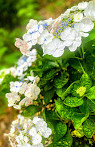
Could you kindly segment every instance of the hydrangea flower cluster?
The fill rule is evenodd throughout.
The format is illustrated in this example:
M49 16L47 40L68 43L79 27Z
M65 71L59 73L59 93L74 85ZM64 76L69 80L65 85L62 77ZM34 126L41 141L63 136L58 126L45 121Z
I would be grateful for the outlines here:
M27 74L25 72L28 68L28 67L32 66L32 63L36 60L36 56L37 52L36 49L34 49L28 53L30 54L26 56L27 55L22 55L18 61L17 63L17 67L12 67L12 73L14 77L18 76L19 79L25 78L23 77Z
M32 101L37 99L39 94L40 94L40 89L37 85L38 81L39 83L39 78L38 76L34 77L32 72L31 71L31 75L26 78L25 79L20 81L10 82L10 93L8 93L6 94L6 98L8 98L8 106L10 107L12 106L17 109L21 109L22 104L23 105L28 106L32 104L34 102Z
M51 129L47 127L47 123L41 118L37 117L34 117L33 120L29 119L30 118L26 118L20 115L18 115L18 119L16 119L16 120L12 122L10 132L11 133L7 134L9 138L10 142L12 146L13 147L43 147L42 140L47 138L52 134L52 130Z
M67 9L67 11L63 14L62 14L56 19L55 20L51 18L47 20L37 22L36 20L31 19L28 24L26 28L27 29L27 33L23 35L23 40L19 39L17 39L15 45L19 48L22 53L23 54L28 55L31 50L32 46L37 45L35 44L40 44L43 50L43 55L47 54L52 55L55 57L59 57L60 56L64 53L64 49L67 47L68 47L70 51L74 51L81 45L82 41L82 37L86 37L90 34L88 32L92 30L94 26L93 20L94 22L95 20L95 1L92 1L88 2L84 2L80 3L76 6L72 7L71 9Z

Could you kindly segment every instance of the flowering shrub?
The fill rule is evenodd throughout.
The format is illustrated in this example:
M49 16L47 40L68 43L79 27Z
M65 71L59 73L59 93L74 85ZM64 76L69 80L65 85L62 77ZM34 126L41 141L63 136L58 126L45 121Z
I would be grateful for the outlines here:
M31 146L33 147L37 146L39 147L43 147L43 146L42 142L41 144L43 137L46 138L48 138L51 133L52 133L51 129L47 127L47 123L42 119L37 117L34 117L33 120L26 118L22 117L24 116L18 115L18 119L12 122L10 133L8 134L9 136L9 140L10 138L11 145L15 147L15 146L19 147L22 146L20 147L24 146L31 147Z
M95 84L95 29L94 25L95 17L95 4L94 0L89 2L82 2L68 10L63 14L56 19L51 18L47 20L37 22L36 20L31 19L26 27L27 33L23 35L23 40L17 38L15 44L20 50L23 55L18 61L17 65L11 68L11 73L4 78L0 92L6 92L6 97L8 100L8 105L20 110L21 115L18 115L18 119L12 122L10 133L8 135L12 146L23 147L39 147L44 146L55 147L59 146L64 147L69 147L73 146L77 147L86 146L93 146L95 139Z

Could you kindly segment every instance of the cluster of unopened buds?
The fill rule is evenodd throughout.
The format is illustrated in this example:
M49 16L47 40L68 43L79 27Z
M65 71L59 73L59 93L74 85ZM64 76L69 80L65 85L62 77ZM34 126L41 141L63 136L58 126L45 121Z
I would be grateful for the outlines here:
M32 101L37 99L39 94L40 94L40 89L37 85L38 81L39 83L39 78L38 76L34 77L32 72L31 71L31 75L24 79L20 81L10 82L10 90L11 92L6 94L6 98L8 98L8 106L10 107L12 106L17 109L21 109L21 106L26 105L24 106L28 106L32 104L34 102Z
M57 19L53 19L51 18L47 20L37 22L37 20L35 20L31 19L28 24L26 28L27 29L27 33L23 35L23 40L17 38L15 45L17 46L24 55L29 55L33 46L37 44L41 45L41 46L43 50L43 55L47 54L52 55L55 57L59 57L60 56L64 53L64 49L68 47L70 51L74 51L81 45L82 41L82 37L86 37L90 34L88 32L92 30L94 28L95 14L95 1L91 1L89 2L84 2L80 3L76 6L72 7L71 9L67 9L67 11L63 14L60 15Z
M52 134L52 130L48 127L47 128L47 124L42 118L36 117L34 117L33 120L32 120L28 118L26 118L20 115L18 115L18 119L16 119L16 120L12 122L10 132L11 133L7 134L9 138L10 142L12 146L13 147L43 147L42 141L46 139Z

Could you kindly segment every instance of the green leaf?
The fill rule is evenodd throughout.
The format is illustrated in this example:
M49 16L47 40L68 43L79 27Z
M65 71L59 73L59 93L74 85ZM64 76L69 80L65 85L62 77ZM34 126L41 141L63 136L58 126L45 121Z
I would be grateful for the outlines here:
M70 59L69 62L70 66L77 70L78 72L82 73L82 69L80 65L80 61L77 59Z
M14 78L11 74L7 74L7 76L6 74L2 82L2 85L0 85L1 86L0 89L0 95L6 96L5 95L5 94L10 92L10 82L13 81L13 82L17 80L17 78Z
M22 115L26 117L31 117L35 114L40 111L40 108L39 107L34 105L31 105L29 106L23 110Z
M71 118L75 113L76 112L77 114L77 109L76 108L72 108L65 105L64 104L62 100L61 99L57 99L56 101L55 99L55 104L57 112L58 112L62 119L70 120Z
M47 105L54 95L55 94L55 90L53 89L51 89L51 90L43 92L44 100L46 105Z
M74 85L78 85L80 82L79 80L74 82L65 90L64 94L63 92L61 97L63 100L65 96L66 97L68 94L72 93L73 88L74 90ZM79 86L77 86L77 87L78 87Z
M71 147L73 142L72 136L71 135L69 130L66 135L63 137L61 138L63 139L61 139L55 143L54 142L53 147Z
M86 118L84 114L75 112L71 117L71 119L73 122L74 128L77 129L78 129L87 118L87 116Z
M46 116L51 120L59 120L59 119L56 112L54 111L46 111Z
M87 100L84 100L84 102L79 108L81 112L82 113L75 113L72 117L73 122L74 120L74 126L77 130L77 127L79 129L82 124L89 116L89 109L87 104Z
M52 82L48 81L46 84L45 86L44 84L44 91L47 91L53 88L53 86Z
M47 54L42 57L45 59L46 59L54 61L56 60L56 57L54 57L51 55L50 55Z
M68 81L68 74L66 73L62 73L62 74L57 76L54 80L54 86L57 88L62 88Z
M84 73L86 74L83 74L80 80L82 86L86 87L88 89L92 86L92 82L89 76L87 75L89 74Z
M56 94L60 97L62 97L62 95L65 91L65 88L59 88L61 89L56 89Z
M60 139L66 134L67 130L67 125L60 122L56 125L56 133L54 137L54 142L59 140Z
M85 114L85 118L89 117L89 109L87 101L87 99L84 99L84 102L79 108L82 114Z
M64 53L60 58L64 59L65 60L69 60L70 58L74 58L75 57L75 53L70 51L69 49L65 49L64 52Z
M55 100L55 103L56 109L59 114L61 118L61 119L66 120L72 120L73 124L75 129L78 129L82 124L85 120L86 119L85 114L79 113L81 112L77 109L73 107L74 108L70 107L69 107L65 105L64 105L62 100L58 99L59 100Z
M89 109L93 112L95 112L95 101L94 99L94 103L90 100L88 98L87 102Z
M95 86L91 87L88 91L88 92L85 96L90 99L95 99Z
M55 75L56 77L57 70L56 69L52 69L46 72L44 72L43 79L44 80L49 80L53 78Z
M68 97L64 100L64 104L71 107L77 107L83 104L83 99L80 98L80 99L76 97Z
M60 66L55 62L51 62L53 61L49 62L47 59L47 61L43 61L43 63L41 67L40 67L42 71L46 71L53 68L58 68Z
M91 138L92 138L92 137L95 132L95 122L92 120L87 119L83 124L83 131L86 137Z
M0 60L8 48L6 47L2 47L0 50Z

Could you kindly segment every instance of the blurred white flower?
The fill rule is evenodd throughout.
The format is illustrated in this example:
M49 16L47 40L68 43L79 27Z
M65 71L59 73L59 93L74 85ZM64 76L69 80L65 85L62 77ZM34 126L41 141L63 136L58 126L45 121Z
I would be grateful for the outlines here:
M32 127L29 131L29 135L31 136L35 136L37 133L37 131L35 127Z
M55 56L53 57L58 57L62 55L64 53L64 49L65 47L64 42L61 41L57 38L56 38L51 41L53 42L51 42L46 45L44 45L42 46L44 55L47 54Z
M33 145L37 145L37 144L41 143L42 139L41 135L37 134L36 135L32 137L32 141Z
M8 105L9 107L14 106L15 102L21 101L20 100L20 96L15 92L11 92L13 93L8 93L6 94L6 98L8 98Z
M88 4L88 5L85 10L84 13L84 15L94 21L95 21L95 1L90 1Z
M34 120L34 123L36 120L36 123L40 121L40 130L42 129L43 131L44 126L43 126L45 123L47 127L47 123L42 119L37 117L35 117L34 116L33 121L32 120L28 118L26 118L20 115L18 115L18 119L16 119L16 120L12 122L11 126L10 133L6 135L10 138L9 139L11 144L15 146L16 144L16 147L43 147L42 140L49 137L50 136L52 132L51 129L46 127L46 128L41 136L41 134L37 128L36 126L38 125L33 123ZM42 124L41 123L42 121Z
M83 18L83 14L79 12L76 14L74 14L74 22L80 22Z
M86 9L87 5L88 7L88 2L82 2L78 4L78 8L79 10L83 10Z

